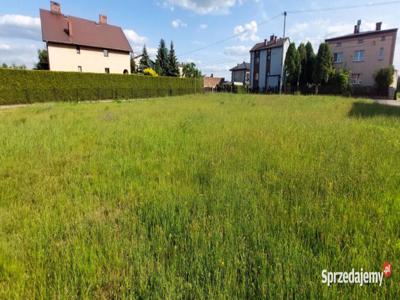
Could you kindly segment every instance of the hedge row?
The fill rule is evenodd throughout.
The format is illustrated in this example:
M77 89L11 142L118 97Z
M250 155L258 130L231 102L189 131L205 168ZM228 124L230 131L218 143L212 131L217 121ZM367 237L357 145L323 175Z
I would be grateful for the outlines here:
M76 101L110 99L128 99L180 95L198 93L203 91L203 79L186 79L167 77L152 77L137 75L123 75L84 73L61 72L39 71L4 69L0 69L0 105L9 104L18 104L40 102L65 101Z

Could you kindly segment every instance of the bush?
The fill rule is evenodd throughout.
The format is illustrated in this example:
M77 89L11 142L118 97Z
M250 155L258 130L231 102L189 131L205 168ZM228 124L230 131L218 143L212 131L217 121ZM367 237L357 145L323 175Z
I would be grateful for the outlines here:
M132 75L125 75L59 72L0 69L0 104L14 104L57 101L75 101L90 100L113 99L126 99L156 97L179 95L197 93L203 91L203 79L186 79L167 77L156 77Z
M388 95L388 91L390 86L393 82L394 78L394 68L395 67L391 66L390 67L381 69L377 71L374 75L375 82L378 94L384 96Z
M144 74L145 75L146 75L154 77L158 77L158 75L156 71L151 68L146 68L146 70L145 68L143 72Z

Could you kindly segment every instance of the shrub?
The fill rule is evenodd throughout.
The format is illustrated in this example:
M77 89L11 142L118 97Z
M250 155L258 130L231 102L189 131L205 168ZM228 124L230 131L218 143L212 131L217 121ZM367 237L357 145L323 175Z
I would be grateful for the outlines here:
M203 79L185 79L169 77L156 77L132 75L81 73L18 70L4 69L0 69L0 104L12 104L42 102L59 101L75 101L90 100L113 99L127 99L168 96L197 93L203 91Z
M394 68L395 67L391 66L387 68L383 68L377 71L374 75L375 82L377 90L377 92L381 95L387 95L389 87L393 82L394 78Z
M144 69L143 73L146 75L153 77L158 77L158 75L156 71L151 68L147 68L145 69Z

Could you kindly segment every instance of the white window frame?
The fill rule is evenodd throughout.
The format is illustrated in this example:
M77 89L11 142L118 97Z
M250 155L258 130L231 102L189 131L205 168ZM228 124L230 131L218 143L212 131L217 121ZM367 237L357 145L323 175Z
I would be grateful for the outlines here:
M378 56L378 60L382 61L383 59L384 61L385 56L384 47L382 47L379 49Z
M78 66L78 72L83 72L82 66Z
M334 55L334 63L339 64L339 63L343 63L343 52L335 52Z
M351 84L354 85L361 85L362 83L361 76L363 75L359 73L352 73L350 77Z
M103 50L104 57L109 57L109 51L106 49Z
M353 62L363 62L365 58L365 50L356 50L354 53L353 58Z

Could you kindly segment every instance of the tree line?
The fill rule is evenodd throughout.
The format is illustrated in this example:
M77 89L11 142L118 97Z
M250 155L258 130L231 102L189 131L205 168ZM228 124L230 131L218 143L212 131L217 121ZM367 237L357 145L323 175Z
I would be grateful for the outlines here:
M138 68L136 68L134 58L131 59L131 72L133 73L138 72L154 76L162 76L177 77L182 76L191 78L200 77L202 76L201 72L194 63L184 63L180 64L177 58L173 42L170 43L170 47L169 50L166 46L165 40L161 39L159 45L155 62L152 62L149 56L146 46L144 45L139 63ZM182 73L181 75L180 68L182 68Z

